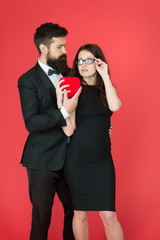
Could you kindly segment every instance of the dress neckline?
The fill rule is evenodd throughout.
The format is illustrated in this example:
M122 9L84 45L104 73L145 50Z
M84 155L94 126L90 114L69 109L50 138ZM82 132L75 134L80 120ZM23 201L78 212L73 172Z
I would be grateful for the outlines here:
M95 85L86 85L82 84L82 86L86 86L95 87Z

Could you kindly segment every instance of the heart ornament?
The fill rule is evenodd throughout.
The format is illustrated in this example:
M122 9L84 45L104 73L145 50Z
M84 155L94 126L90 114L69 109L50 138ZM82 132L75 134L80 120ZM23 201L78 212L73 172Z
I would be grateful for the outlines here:
M61 77L63 78L59 79L59 81L64 79L65 81L60 84L60 88L61 87L65 85L70 85L70 86L63 89L67 89L65 90L70 91L68 90L72 91L68 93L68 98L69 98L73 97L76 92L77 92L80 87L81 83L80 84L80 79L76 77Z

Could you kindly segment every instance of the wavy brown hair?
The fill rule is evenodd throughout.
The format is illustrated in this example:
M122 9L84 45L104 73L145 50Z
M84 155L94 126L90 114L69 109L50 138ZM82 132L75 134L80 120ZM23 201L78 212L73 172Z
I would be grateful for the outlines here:
M73 77L74 76L78 77L81 81L82 86L87 84L80 74L79 73L77 63L79 53L83 50L89 51L91 53L97 58L99 58L103 61L108 64L104 55L101 49L98 45L94 44L88 44L80 47L77 52L73 63L73 67L69 74L69 75ZM108 106L106 98L105 87L102 79L99 73L97 72L96 80L95 89L97 95L100 99L102 101L103 105L107 107ZM110 77L109 67L108 70L109 75Z

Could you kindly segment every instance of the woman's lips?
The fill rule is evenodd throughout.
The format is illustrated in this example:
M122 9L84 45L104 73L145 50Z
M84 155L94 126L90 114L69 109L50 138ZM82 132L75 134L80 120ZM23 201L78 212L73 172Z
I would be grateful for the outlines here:
M85 69L82 69L82 72L87 72L89 70Z

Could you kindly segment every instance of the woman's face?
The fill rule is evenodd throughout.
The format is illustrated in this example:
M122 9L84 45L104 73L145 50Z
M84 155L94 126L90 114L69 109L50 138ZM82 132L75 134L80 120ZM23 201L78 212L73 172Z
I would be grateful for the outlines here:
M96 70L95 63L93 59L94 59L94 55L90 52L86 50L83 50L79 53L78 58L79 64L80 62L79 60L86 60L87 58L87 62L83 61L83 64L81 65L78 64L78 69L79 73L84 79L87 78L88 78L92 77L96 75Z

